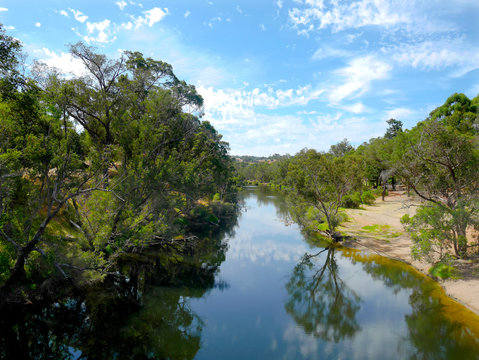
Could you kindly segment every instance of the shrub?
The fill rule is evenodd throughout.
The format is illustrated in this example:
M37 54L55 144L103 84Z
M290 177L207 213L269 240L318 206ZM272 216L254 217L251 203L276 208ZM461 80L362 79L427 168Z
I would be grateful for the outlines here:
M443 262L439 262L429 269L429 273L434 277L440 278L444 280L450 278L457 278L457 271L454 267Z
M359 208L360 203L361 205L361 200L360 196L358 192L356 192L356 193L348 195L343 196L342 202L342 206L346 208Z
M363 192L361 198L361 202L368 205L372 205L375 201L376 197L374 193L373 195L373 192L368 190Z

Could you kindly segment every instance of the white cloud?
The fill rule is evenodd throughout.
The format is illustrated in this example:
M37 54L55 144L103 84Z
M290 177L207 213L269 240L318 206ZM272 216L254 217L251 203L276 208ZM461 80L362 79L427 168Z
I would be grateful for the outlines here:
M133 26L132 22L128 22L127 23L123 23L119 26L123 29L126 30L130 30L134 27Z
M415 43L404 43L383 51L388 53L393 54L392 58L402 65L408 65L421 70L442 70L446 68L453 68L451 75L454 77L460 77L468 72L479 68L479 47L468 44L461 38L454 38L444 37L438 40L431 40Z
M127 5L126 1L122 0L120 1L119 1L115 3L120 9L121 10L123 10Z
M156 7L149 10L143 12L144 16L145 17L139 16L138 18L134 19L135 24L135 28L138 28L145 24L149 26L150 27L154 25L156 23L160 21L166 16L170 13L169 12L167 8L162 9L157 7Z
M52 51L47 48L42 48L40 55L40 61L43 62L49 66L59 69L62 73L69 74L73 74L77 76L81 76L85 74L86 70L81 60L74 58L71 54L62 52L61 51L59 55L53 51Z
M7 30L15 30L15 27L13 26L5 26L4 28Z
M84 23L88 18L89 17L85 15L80 11L70 8L69 9L72 13L74 16L75 20L80 21L78 22Z
M266 28L264 24L260 24L260 28L262 31L266 31Z
M97 36L85 36L84 39L87 43L93 42L102 43L107 43L114 40L116 37L111 38L110 35L111 35L110 26L111 22L109 19L105 19L104 21L98 22L93 23L89 22L86 23L87 29L88 34L93 35L91 34L97 33Z
M63 16L68 17L69 17L68 13L64 10L60 10L58 13Z
M167 15L168 15L168 10L166 7L164 10L160 8L156 7L144 12L148 21L148 26L152 26L156 23L160 21Z
M334 87L328 95L329 100L333 105L338 103L347 97L356 98L369 91L372 81L384 79L388 77L392 67L388 64L376 59L371 55L368 56L356 58L349 62L347 67L337 70L335 73L341 77L346 81L341 85Z
M397 11L398 7L394 1L394 3L387 0L363 0L353 1L348 4L341 2L332 0L326 5L324 1L320 0L304 0L301 8L294 8L289 10L289 18L294 27L303 34L305 34L316 29L323 29L331 27L334 32L352 28L358 28L368 26L390 26L401 23L408 23L410 20L407 13L401 13Z
M199 86L198 90L205 100L205 106L206 112L214 113L219 123L224 124L230 124L238 122L243 122L245 115L250 118L257 108L275 109L298 105L306 105L311 101L317 99L324 93L325 89L313 89L310 84L296 89L289 89L285 90L281 89L275 90L271 87L267 87L266 91L261 91L258 87L250 91L231 89L216 89L212 87Z
M320 60L326 58L330 58L335 57L333 58L344 57L348 57L352 56L352 52L347 50L336 48L326 47L322 47L324 48L320 48L313 54L312 59L315 60Z
M0 7L0 12L8 11L8 9L3 7Z
M41 23L40 22L36 22L35 24L35 28L36 27L40 28L41 27Z
M368 111L368 110L364 104L360 102L358 102L350 105L346 105L342 106L343 109L349 112L356 114L364 113L364 112Z
M387 111L386 114L386 118L389 119L393 118L396 119L400 120L403 119L408 118L414 113L412 110L405 108L395 108L397 109L392 109Z
M185 18L189 17L191 14L191 12L190 11L186 11L184 15Z
M279 8L281 9L283 6L283 1L282 0L278 0L276 3Z

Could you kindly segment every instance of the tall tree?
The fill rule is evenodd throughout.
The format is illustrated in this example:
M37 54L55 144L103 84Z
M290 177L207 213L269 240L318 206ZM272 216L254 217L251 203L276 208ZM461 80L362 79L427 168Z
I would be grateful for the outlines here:
M408 135L409 149L404 155L400 163L401 175L418 196L427 202L419 208L415 217L403 219L415 242L414 252L418 257L431 255L436 252L437 256L430 257L435 260L444 258L450 252L446 251L452 247L454 256L465 257L469 246L466 232L469 226L478 225L479 198L477 194L479 189L479 155L475 125L477 121L477 109L468 98L460 94L453 94L444 105L434 110L426 120L418 124Z
M340 224L338 215L343 196L350 190L352 181L345 158L338 158L334 157L330 154L321 153L311 149L304 149L296 155L289 165L288 177L295 196L296 200L304 203L317 209L327 224L327 228L326 235L332 239L336 226Z
M400 121L393 118L392 118L388 120L387 121L388 127L384 136L385 138L390 139L394 138L395 137L404 130L402 129L403 125L404 124Z

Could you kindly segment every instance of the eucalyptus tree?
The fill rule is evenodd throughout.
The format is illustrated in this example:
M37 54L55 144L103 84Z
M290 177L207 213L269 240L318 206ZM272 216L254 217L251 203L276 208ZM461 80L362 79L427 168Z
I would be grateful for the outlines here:
M330 154L318 152L312 149L304 149L295 155L289 165L288 176L289 182L296 202L302 203L307 207L314 207L319 213L327 225L327 230L325 233L329 238L333 237L335 229L340 223L339 211L343 198L351 189L354 175L350 173L348 164L345 157L336 158Z
M467 237L467 231L470 227L479 225L479 199L478 195L479 185L479 155L477 131L478 119L478 107L463 94L453 94L443 105L432 111L427 119L420 123L407 134L408 148L400 162L401 175L417 195L425 201L413 218L407 217L403 220L414 241L413 254L418 257L425 257L433 261L445 259L450 253L451 247L455 257L466 257L468 248L472 245Z
M226 196L232 191L232 164L227 154L228 148L211 124L198 118L197 113L201 111L202 99L193 86L177 79L169 64L144 57L138 52L126 52L123 57L113 60L82 44L71 46L72 54L84 63L87 72L81 77L64 77L56 71L45 71L38 87L31 79L21 79L27 86L11 88L9 98L2 95L0 103L0 130L3 135L0 141L0 242L1 302L9 301L4 296L23 298L24 285L47 285L51 279L71 279L75 283L100 280L107 274L117 274L116 265L119 258L127 253L140 250L150 244L182 238L192 233L187 223L200 199L211 198L217 191ZM1 34L0 48L7 48L12 39ZM11 47L13 54L3 54L3 59L15 58L17 45ZM17 64L13 59L1 64ZM18 292L8 291L18 286ZM5 82L6 71L0 80Z

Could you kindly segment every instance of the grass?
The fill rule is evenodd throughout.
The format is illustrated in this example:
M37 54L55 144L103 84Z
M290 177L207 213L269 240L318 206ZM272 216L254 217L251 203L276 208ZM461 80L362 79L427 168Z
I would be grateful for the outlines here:
M389 242L389 238L390 239L396 238L402 235L402 232L393 232L391 231L391 227L392 226L388 225L372 224L374 225L367 225L362 227L362 232L364 232L372 234L379 238L388 242Z

